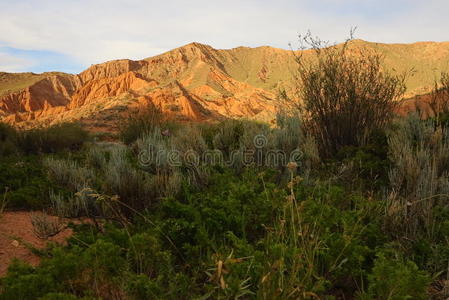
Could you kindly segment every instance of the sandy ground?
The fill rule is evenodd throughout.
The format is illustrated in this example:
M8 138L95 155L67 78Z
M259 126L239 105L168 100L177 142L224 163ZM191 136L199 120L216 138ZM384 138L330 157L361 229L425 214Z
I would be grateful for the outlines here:
M2 276L6 273L8 266L13 258L17 258L25 261L34 266L38 264L40 260L39 257L32 253L30 249L25 246L25 244L29 244L37 248L44 248L49 241L63 243L72 233L71 229L67 229L46 240L41 239L34 235L30 212L5 212L0 215L0 276Z

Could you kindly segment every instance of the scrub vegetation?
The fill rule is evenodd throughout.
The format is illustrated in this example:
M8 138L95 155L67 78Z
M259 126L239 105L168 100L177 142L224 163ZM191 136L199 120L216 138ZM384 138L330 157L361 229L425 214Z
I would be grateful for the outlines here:
M334 299L444 299L448 298L449 232L449 133L446 110L425 121L417 115L398 117L393 114L396 101L404 89L404 76L387 73L381 69L382 57L374 53L350 53L346 47L321 47L317 40L306 37L316 54L312 63L304 64L299 56L297 84L303 103L285 99L295 109L279 113L275 126L244 120L227 120L213 124L177 124L164 118L158 110L150 107L122 123L121 142L94 142L77 124L64 124L45 129L18 131L6 125L0 125L0 212L18 209L34 210L32 218L36 235L46 240L67 225L75 231L65 245L52 244L40 251L41 263L36 267L17 260L10 265L8 272L0 281L0 299ZM223 160L215 163L201 159L212 153L221 153ZM438 84L435 92L443 104L445 87ZM271 155L274 151L285 155L274 161ZM159 153L158 159L150 159L153 153ZM49 218L39 211L58 217ZM71 220L64 226L62 220Z

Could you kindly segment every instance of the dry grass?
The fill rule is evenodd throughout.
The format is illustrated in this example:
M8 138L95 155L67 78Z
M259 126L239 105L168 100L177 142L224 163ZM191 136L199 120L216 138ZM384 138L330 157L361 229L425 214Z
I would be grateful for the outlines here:
M64 228L63 224L59 218L55 219L48 216L47 214L39 212L40 213L31 213L31 222L33 226L33 231L36 236L41 239L47 239L60 233Z

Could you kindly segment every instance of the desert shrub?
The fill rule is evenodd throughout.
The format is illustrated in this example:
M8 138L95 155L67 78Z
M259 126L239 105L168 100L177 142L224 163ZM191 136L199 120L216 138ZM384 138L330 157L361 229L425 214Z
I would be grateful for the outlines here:
M36 274L31 266L15 259L9 267L7 276L1 280L1 298L6 300L21 299L37 299L54 290L58 285L50 275L42 274Z
M345 184L351 189L365 191L378 191L383 189L388 185L389 181L388 174L391 162L389 158L389 153L388 138L386 132L382 130L375 130L368 139L368 143L363 146L350 146L342 147L333 160L334 165L339 166L342 164L348 168L345 175L340 181L341 184Z
M149 298L170 299L167 289L171 282L176 282L179 278L172 268L171 253L161 248L161 244L158 235L150 232L132 233L125 229L108 226L103 235L94 237L91 230L77 230L77 238L68 241L69 245L63 248L59 246L49 249L40 266L35 268L23 263L16 261L9 267L8 275L0 280L0 299L7 299L58 299L64 295L74 295L71 297L86 299L140 299L144 296Z
M314 54L313 59L307 60L302 55L296 56L298 67L297 86L299 102L294 103L303 113L306 128L315 138L319 146L320 152L324 157L333 157L342 147L365 145L367 136L374 130L385 127L390 121L396 102L404 92L404 77L396 76L388 73L382 69L382 55L353 47L349 41L342 46L330 46L306 34L301 40L305 45L312 48Z
M299 114L295 113L278 112L276 120L277 126L271 130L268 136L269 145L268 148L272 151L281 151L285 154L286 160L282 163L272 167L285 170L285 167L288 162L293 161L298 164L298 171L305 180L309 180L308 179L313 167L318 167L321 161L316 142L313 136L304 133L304 129L303 122Z
M48 238L58 234L63 229L63 225L59 219L54 219L50 217L44 213L32 213L31 216L31 222L33 227L33 231L35 235L39 238L44 239L48 239Z
M49 293L44 296L39 298L39 300L75 300L80 299L73 295L65 293ZM82 298L85 299L87 300L87 298Z
M303 134L302 120L298 114L289 114L281 111L277 116L277 123L275 127L271 128L266 124L251 121L235 120L228 120L220 124L214 136L212 144L214 150L220 151L224 160L224 165L232 168L240 173L245 167L258 167L259 169L270 168L274 168L280 170L284 170L288 162L292 160L302 165L301 172L307 178L312 166L317 164L320 160L315 142L312 136Z
M65 150L79 150L88 139L88 134L78 123L61 123L63 124L54 125L50 127L21 131L19 134L18 145L23 152L27 154L44 152L42 153L53 153Z
M17 132L13 127L9 125L4 123L0 123L0 157L3 156L8 156L12 154L16 154L18 149L17 146Z
M44 209L49 203L49 196L48 191L54 186L48 178L40 158L36 156L11 157L0 159L0 198L5 197L9 209Z
M130 144L140 138L144 135L152 131L157 127L161 128L164 124L166 128L163 128L169 133L174 124L169 124L167 117L164 115L160 109L152 104L140 106L136 111L131 111L121 122L119 125L119 134L122 141L126 144Z
M427 291L430 281L428 274L417 267L413 262L395 258L390 258L391 254L380 253L376 259L374 265L372 272L368 277L368 291L359 295L358 299L429 299Z
M201 186L182 184L179 193L152 204L151 209L141 209L135 214L129 214L126 222L122 222L113 211L104 209L103 205L111 204L114 209L120 207L112 188L107 195L98 194L93 190L76 193L75 197L85 197L93 206L89 215L104 216L99 227L92 222L73 226L75 233L66 246L54 246L44 251L41 265L37 267L14 264L5 278L0 281L1 298L13 299L13 295L31 295L31 299L62 294L78 297L111 299L116 298L138 299L211 298L233 299L237 297L252 299L267 299L349 297L362 289L360 296L383 298L383 287L399 286L398 294L420 297L423 285L428 283L426 275L419 270L414 280L410 275L417 270L412 263L389 256L385 263L375 256L383 251L392 237L384 234L382 214L386 204L376 199L366 198L341 186L313 181L307 182L296 176L294 164L289 164L290 182L287 186L277 181L279 170L248 168L237 174L233 169L219 168L213 170L206 185ZM152 176L150 172L139 171L133 163L131 153L116 148L116 152L106 156L106 165L113 161L120 173L125 166ZM98 171L102 191L108 188L104 169ZM58 202L70 202L66 194L55 192L52 197ZM421 254L420 266L438 259L438 254L430 257ZM380 279L391 271L393 275L384 286ZM409 255L398 246L396 255ZM404 294L410 284L416 287ZM441 210L441 219L449 213ZM409 257L410 261L418 259L416 255ZM395 270L384 269L391 264Z
M115 207L127 215L134 215L134 212L151 207L162 197L175 194L180 188L182 179L178 172L148 172L141 168L138 160L126 146L115 144L106 147L96 146L87 151L85 155L77 160L48 157L44 158L44 164L48 171L50 177L55 183L71 192L63 194L50 193L52 210L59 215L68 217L87 216L105 216L105 211L98 206L98 198L89 196L102 193L109 198L114 197L119 201L115 203L120 207ZM90 191L85 193L82 191Z
M107 162L107 156L108 150L96 145L92 145L92 146L88 148L86 155L86 164L92 168L98 170L104 168Z
M209 149L198 127L194 126L186 126L177 131L177 132L173 137L173 149L179 152L182 158L181 170L186 174L185 178L190 184L203 185L207 183L209 175L209 166L203 161L205 156Z
M140 139L136 141L136 150L140 165L147 171L153 174L171 172L182 163L182 157L180 154L173 158L168 157L170 152L176 149L173 143L173 137L163 135L160 129L156 128L155 130L146 134Z
M114 299L121 294L121 284L116 279L119 274L123 274L126 260L123 256L123 253L117 245L100 239L86 248L82 249L76 246L65 251L60 248L52 249L50 253L51 259L44 260L39 268L34 268L25 264L16 262L10 266L8 276L1 281L2 293L2 299L40 299L40 297L50 297L49 295L56 293L70 293L81 297L94 298Z
M123 252L118 245L111 242L99 239L85 250L82 255L82 267L89 272L83 274L83 279L93 285L92 289L97 290L101 293L104 298L113 298L120 294L120 290L122 283L119 277L125 270L126 266L126 260L123 256Z
M277 206L268 197L267 192L263 186L263 181L259 178L254 176L253 172L247 171L243 182L228 172L212 176L210 184L214 187L207 190L186 195L189 201L181 201L174 199L168 199L162 202L161 208L163 224L162 229L180 249L188 251L194 250L196 245L207 244L216 237L222 236L226 233L231 233L238 238L246 239L253 241L263 237L264 231L263 224L269 224L274 216ZM277 193L282 194L279 190Z
M240 150L242 144L249 147L253 145L254 141L253 140L255 135L267 133L269 129L268 125L266 124L248 120L239 120L231 119L223 121L217 125L217 131L213 138L213 147L221 151L225 154L229 154L236 150Z
M276 159L270 160L267 154L269 150L273 148L274 141L270 139L270 128L265 124L252 121L245 121L243 124L243 133L238 142L239 146L235 153L230 153L227 166L232 168L241 173L245 168L257 168L262 169L267 167L271 168L280 165L286 165L283 162L277 163ZM224 156L227 156L225 152Z
M0 124L0 155L7 155L0 158L0 192L3 197L7 197L8 207L14 209L22 209L26 208L37 209L47 208L49 201L49 191L60 183L70 185L74 188L86 181L87 174L76 165L49 158L42 163L42 159L39 155L43 152L54 152L66 150L79 150L87 137L87 133L76 124L63 124L43 129L38 129L26 131L17 131L6 125ZM49 175L53 176L54 181L50 180ZM50 175L46 170L51 169ZM3 192L8 189L7 195Z
M255 150L254 139L257 135L262 135L268 131L268 125L246 120L239 120L229 119L214 125L212 130L202 130L204 138L210 149L214 151L216 165L221 167L225 166L233 168L237 172L241 172L244 166L250 164L250 156L254 156L248 152ZM248 163L244 163L244 154L246 150L248 158ZM255 165L256 161L253 160L252 165Z
M29 164L26 159L0 164L0 185L8 187L7 200L15 199L10 195L25 187L42 189L46 211L61 217L81 217L79 221L88 220L83 225L70 224L75 233L64 246L51 245L38 253L42 256L42 263L37 268L15 262L5 277L0 280L0 299L57 299L61 298L86 299L315 299L340 298L383 299L389 296L399 298L422 298L431 278L422 270L428 271L436 280L433 285L444 280L449 256L447 237L449 233L449 212L443 196L447 153L444 129L416 121L405 120L392 129L387 139L382 131L374 131L365 145L341 147L333 160L322 160L314 136L307 135L300 117L294 114L278 115L278 123L273 127L254 122L234 121L207 130L200 126L190 124L168 133L158 127L152 128L130 146L114 143L97 143L64 159L59 154L45 155L43 168L39 158ZM212 150L228 151L253 150L253 158L260 154L264 160L270 150L293 152L297 149L302 153L294 162L287 160L279 164L243 165L241 160L229 165L204 165L186 158L186 154L194 153L200 157ZM367 181L373 176L384 173L385 163L391 163L390 181L394 197L383 197L384 186L371 190L368 184L358 187L326 176L331 164L341 167L348 163L356 165L346 177ZM432 195L431 211L412 211L406 201L415 201L417 195ZM435 169L436 178L420 178L420 168ZM264 135L263 144L255 144L254 136ZM26 198L36 197L38 191L32 190ZM436 179L429 188L423 182ZM404 218L404 211L415 213ZM169 156L176 149L178 157ZM420 206L424 201L416 201L414 205ZM433 222L425 223L429 215ZM160 153L157 159L150 155Z
M434 210L437 205L447 202L449 191L449 180L447 172L449 165L449 136L446 128L440 127L435 127L432 122L422 121L416 116L411 116L400 121L396 130L392 131L389 137L389 149L392 166L389 175L391 190L388 211L388 219L393 232L403 235L412 240L423 234L431 238L437 225L434 216Z
M305 135L303 131L303 123L299 114L293 113L293 114L280 111L276 116L276 126L273 131L274 131L274 143L275 147L281 149L286 152L291 152L298 148L305 138Z
M381 208L375 204L367 204L364 198L355 196L348 196L341 187L328 185L320 185L310 188L305 185L298 185L299 179L292 177L292 185L297 185L296 192L292 189L290 194L285 198L282 210L272 229L267 234L264 258L266 262L258 292L259 297L265 299L286 299L290 297L305 299L321 298L329 295L344 294L355 289L354 284L364 277L364 270L369 267L374 255L373 249L383 244L382 232L376 215L380 213Z
M244 131L244 125L243 121L239 120L235 120L226 120L222 122L218 125L218 132L214 135L213 140L213 147L221 151L226 154L230 154L231 152L240 148L240 140L243 135Z
M144 172L136 168L130 161L130 154L126 148L113 148L110 153L110 157L108 162L102 170L104 173L104 191L109 194L117 195L121 201L138 211L150 207L160 194L158 193L163 189L154 184L153 178Z
M86 189L84 189L74 194L67 196L61 193L57 193L52 190L50 193L50 198L51 204L50 209L53 214L61 218L71 218L84 217L98 214L97 211L98 211L96 203L94 198L88 196L88 193L86 193Z
M43 162L51 178L60 185L64 186L75 192L89 186L95 179L95 175L93 171L87 167L81 166L76 162L72 160L66 160L49 157L46 157Z
M154 179L158 182L159 189L162 195L166 196L175 194L180 189L182 181L186 180L193 184L201 185L207 182L208 174L208 168L203 163L201 159L207 148L207 147L198 129L188 126L178 131L175 135L166 136L158 127L152 132L144 136L136 142L136 147L138 154L139 163L144 170L153 175Z
M139 274L145 274L151 278L155 278L160 274L164 273L168 276L170 272L170 267L172 258L170 252L164 250L158 237L149 232L144 232L133 235L129 242L132 246L128 254L129 258L132 262L133 269Z

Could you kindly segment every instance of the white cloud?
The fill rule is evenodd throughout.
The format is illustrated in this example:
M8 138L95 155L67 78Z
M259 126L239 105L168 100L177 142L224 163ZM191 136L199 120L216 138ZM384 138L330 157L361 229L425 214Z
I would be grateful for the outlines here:
M0 0L0 42L7 46L22 49L51 51L71 56L85 66L113 59L124 58L138 59L151 56L193 41L206 43L218 48L229 48L239 46L256 46L264 44L287 48L289 42L295 42L297 34L310 29L322 38L340 42L346 37L351 26L358 26L357 36L367 40L386 42L411 42L421 40L448 40L445 30L449 24L446 14L449 9L449 3L442 0L419 1L415 0L322 0L308 1L286 0L271 1L265 0L231 0L227 1L199 0L186 1L182 0L147 1L143 0L77 0L69 1L47 0L38 1L30 0L22 0L14 1Z

